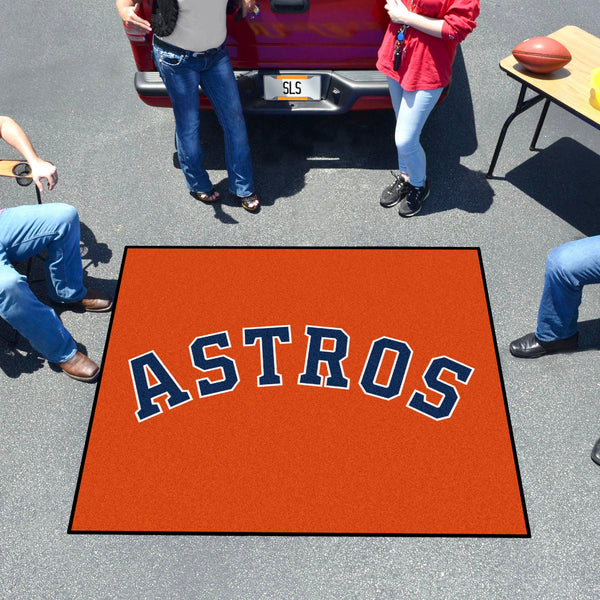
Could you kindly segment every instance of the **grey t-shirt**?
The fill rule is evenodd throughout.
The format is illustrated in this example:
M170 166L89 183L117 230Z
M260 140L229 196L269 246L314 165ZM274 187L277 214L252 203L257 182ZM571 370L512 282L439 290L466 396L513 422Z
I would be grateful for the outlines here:
M225 40L226 34L226 10L227 0L178 0L179 8L179 14L175 28L171 34L162 38L166 42L189 51L200 52L220 46Z

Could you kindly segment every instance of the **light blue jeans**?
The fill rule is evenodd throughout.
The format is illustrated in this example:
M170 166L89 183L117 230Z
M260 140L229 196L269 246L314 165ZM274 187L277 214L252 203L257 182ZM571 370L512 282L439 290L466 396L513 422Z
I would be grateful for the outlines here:
M407 91L402 88L399 82L389 77L388 82L392 104L396 115L395 141L398 154L398 164L400 172L408 175L410 183L417 187L423 186L426 180L426 158L424 150L420 142L420 135L427 119L440 97L443 89Z
M60 203L23 206L6 209L0 213L0 316L27 338L32 346L49 361L58 363L69 360L77 351L73 338L63 325L53 309L39 301L30 288L25 277L13 267L13 263L26 260L47 248L47 258L45 262L45 270L48 292L53 301L64 303L77 302L85 296L87 291L83 284L83 275L80 250L80 224L76 209L69 205Z
M546 262L545 277L545 282L538 314L536 335L540 341L550 341L572 337L577 331L578 308L581 302L583 286L600 282L600 236L595 236L570 242L553 249L550 253Z
M225 44L217 49L203 53L194 53L183 50L177 51L165 50L157 45L153 46L153 57L171 99L176 123L176 139L179 161L186 179L187 186L191 192L207 193L213 188L208 174L202 165L203 157L199 134L200 124L199 95L199 85L212 104L224 133L225 157L229 180L230 193L244 197L250 196L254 191L253 174L247 133L237 84Z

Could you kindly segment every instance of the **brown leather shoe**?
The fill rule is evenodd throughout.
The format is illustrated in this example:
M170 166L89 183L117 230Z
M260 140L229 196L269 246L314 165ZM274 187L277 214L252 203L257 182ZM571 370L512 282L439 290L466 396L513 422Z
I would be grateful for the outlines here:
M109 296L97 290L92 289L88 289L86 296L76 304L80 306L85 310L91 312L104 312L111 309L113 302Z
M99 366L85 355L78 351L77 351L75 355L66 362L58 363L62 370L69 376L77 380L87 382L92 382L97 378L99 371Z

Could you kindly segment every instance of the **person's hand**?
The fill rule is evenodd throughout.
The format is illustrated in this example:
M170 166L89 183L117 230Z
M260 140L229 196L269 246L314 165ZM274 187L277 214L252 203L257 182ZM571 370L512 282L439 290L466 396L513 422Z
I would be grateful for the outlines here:
M135 9L135 6L118 6L118 12L125 25L133 32L146 34L151 31L151 24L147 21L138 15Z
M43 184L42 179L46 179L48 188L48 190L52 190L56 185L58 181L57 170L53 164L44 160L38 158L38 159L28 161L32 170L32 178L40 192L43 191Z
M256 0L241 0L242 17L246 17L249 13L252 14L256 3Z
M410 19L411 12L408 9L400 0L388 0L384 7L386 11L387 11L391 21L395 23L404 24L408 24L407 19Z

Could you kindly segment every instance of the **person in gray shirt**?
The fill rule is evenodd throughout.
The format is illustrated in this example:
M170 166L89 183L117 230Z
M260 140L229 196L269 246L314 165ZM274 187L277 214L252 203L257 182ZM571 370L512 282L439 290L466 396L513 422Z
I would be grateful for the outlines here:
M227 0L155 0L163 16L159 24L154 22L153 58L171 100L175 117L177 153L189 190L193 197L205 203L218 201L219 193L214 189L207 171L202 167L203 157L199 134L200 121L199 98L199 85L210 101L223 129L225 140L225 156L229 180L229 191L240 201L243 208L251 212L259 211L260 203L254 189L253 172L247 133L237 85L225 43ZM148 33L152 30L152 25L136 13L136 6L142 0L116 0L116 7L125 25L133 31ZM242 15L254 10L256 0L240 0Z

